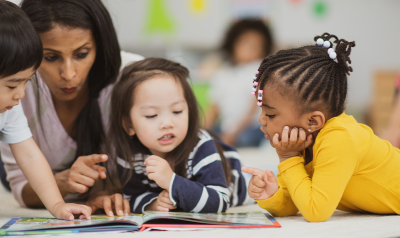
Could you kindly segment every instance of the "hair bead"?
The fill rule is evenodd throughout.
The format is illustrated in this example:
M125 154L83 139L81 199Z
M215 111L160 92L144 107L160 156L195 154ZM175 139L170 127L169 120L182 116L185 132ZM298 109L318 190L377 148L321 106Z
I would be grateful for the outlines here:
M321 38L319 38L316 42L317 45L322 46L324 42L325 41Z
M329 52L329 57L334 60L335 58L336 60L337 55L334 51L330 53Z
M329 41L324 41L323 45L325 48L329 48L331 46L331 42Z
M261 103L263 95L263 90L258 90L258 99L257 97L258 102L257 105L260 106L262 105L262 101Z

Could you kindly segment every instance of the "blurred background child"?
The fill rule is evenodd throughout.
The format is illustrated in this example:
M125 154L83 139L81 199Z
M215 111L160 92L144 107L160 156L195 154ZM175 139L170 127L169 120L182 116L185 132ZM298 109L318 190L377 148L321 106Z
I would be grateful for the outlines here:
M270 54L273 48L273 39L270 31L267 25L260 19L244 19L234 23L226 33L221 49L226 57L226 62L216 73L211 79L210 100L211 104L206 114L206 119L205 128L211 130L218 135L226 143L240 147L249 146L258 146L263 138L263 134L260 130L260 125L258 121L259 109L254 102L255 98L248 91L248 82L251 81L251 76L257 69L262 59Z

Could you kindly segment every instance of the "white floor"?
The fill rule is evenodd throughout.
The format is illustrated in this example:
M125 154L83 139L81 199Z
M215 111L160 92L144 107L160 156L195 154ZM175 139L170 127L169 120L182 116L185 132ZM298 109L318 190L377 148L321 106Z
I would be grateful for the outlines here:
M281 228L259 229L238 229L198 231L171 231L162 233L158 232L128 233L92 233L61 235L71 237L91 237L95 238L108 237L153 237L158 238L162 235L163 238L167 238L188 237L193 238L216 237L242 238L245 237L253 238L264 237L294 238L305 237L376 237L400 237L400 216L396 215L382 215L356 214L336 211L328 221L321 223L309 223L299 214L295 216L276 218L282 226ZM17 203L13 198L12 194L8 192L0 185L0 227L12 218L17 217L47 217L51 216L49 212L43 209L34 209L20 208ZM276 171L278 160L273 149L265 147L261 149L248 148L240 150L243 160L244 165L251 166L262 169L268 168ZM232 208L227 211L234 212L257 211L262 210L256 205L245 206Z

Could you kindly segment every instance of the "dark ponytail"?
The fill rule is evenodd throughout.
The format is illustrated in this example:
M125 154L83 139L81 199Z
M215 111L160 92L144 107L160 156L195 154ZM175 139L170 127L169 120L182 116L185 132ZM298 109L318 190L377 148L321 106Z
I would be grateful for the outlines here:
M102 117L98 101L99 94L105 87L115 82L118 76L119 70L121 64L120 49L115 30L110 15L100 0L23 0L21 7L29 17L35 29L39 33L43 33L51 30L55 24L76 28L88 29L92 31L97 47L96 58L90 71L87 78L89 85L89 98L82 110L75 120L73 131L76 136L77 148L75 158L84 155L88 155L102 152L101 147L105 139L105 134L102 121Z

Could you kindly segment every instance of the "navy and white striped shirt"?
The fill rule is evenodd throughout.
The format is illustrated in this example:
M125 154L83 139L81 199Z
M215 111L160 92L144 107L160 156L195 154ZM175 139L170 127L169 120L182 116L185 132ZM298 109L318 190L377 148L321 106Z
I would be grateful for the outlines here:
M232 181L228 189L226 182L220 155L219 154L212 138L206 131L201 130L199 134L199 142L190 154L187 165L187 178L184 178L174 173L170 183L169 192L171 201L179 208L186 212L204 212L208 213L223 212L230 206L242 205L254 201L248 197L247 191L248 177L243 176L241 169L241 165L239 155L235 149L225 144L221 143L226 158L232 169ZM136 154L134 165L135 173L123 189L124 197L130 201L130 205L133 213L143 213L145 207L158 197L158 195L164 190L147 177L146 168L143 161L150 155ZM118 158L117 168L120 175L124 174L125 170L130 169L130 165L126 163L124 159Z

